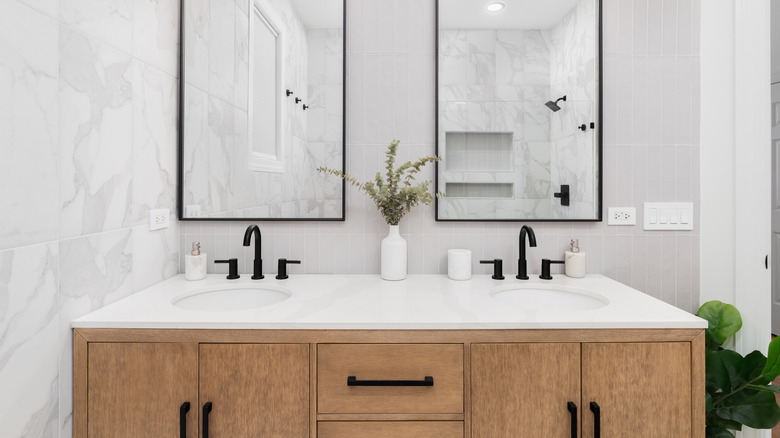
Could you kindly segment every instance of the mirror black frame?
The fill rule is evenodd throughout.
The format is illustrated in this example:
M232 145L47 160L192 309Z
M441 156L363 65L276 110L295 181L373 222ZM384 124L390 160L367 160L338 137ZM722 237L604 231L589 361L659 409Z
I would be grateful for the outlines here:
M177 215L179 221L275 221L342 222L346 221L346 181L342 180L341 216L333 218L246 218L242 217L222 218L184 218L184 173L183 169L184 145L184 100L185 78L185 6L186 0L180 0L179 58L178 108L177 171ZM342 46L343 56L342 65L342 169L346 174L346 120L347 58L347 0L343 0L342 9L342 33L343 37Z
M597 137L594 146L598 147L598 182L597 197L598 213L596 218L590 219L535 219L529 218L507 219L440 219L439 214L439 198L435 196L435 221L440 222L603 222L603 128L604 124L603 117L603 49L602 39L603 7L602 0L594 0L597 5L598 31L597 42L598 68L598 105L597 112L598 116ZM436 21L435 32L435 54L436 58L435 69L435 123L434 127L435 137L435 154L439 156L439 65L440 61L439 52L439 10L440 0L435 0L435 17ZM439 170L440 162L435 162L435 192L439 194Z

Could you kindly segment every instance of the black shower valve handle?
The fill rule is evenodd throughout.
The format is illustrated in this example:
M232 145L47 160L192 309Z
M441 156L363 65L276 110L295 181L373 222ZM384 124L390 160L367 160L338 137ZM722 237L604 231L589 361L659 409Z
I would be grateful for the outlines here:
M297 104L301 102L302 100L301 98L297 97L295 99L295 103Z
M286 96L288 96L288 97L294 94L290 89L287 89L286 92Z
M576 128L584 132L587 130L587 125L585 124L583 124L579 126Z

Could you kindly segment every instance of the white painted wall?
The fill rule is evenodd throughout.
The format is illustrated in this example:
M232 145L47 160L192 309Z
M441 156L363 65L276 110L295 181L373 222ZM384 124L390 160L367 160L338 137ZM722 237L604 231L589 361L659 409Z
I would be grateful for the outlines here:
M701 152L701 302L717 299L735 304L743 315L743 328L737 337L736 348L744 354L758 348L765 353L770 337L770 304L771 281L770 273L764 266L764 256L770 252L771 151L770 146L770 45L769 0L738 2L734 0L709 0L702 3L701 63L701 137L703 146ZM741 437L770 437L771 431L745 430Z

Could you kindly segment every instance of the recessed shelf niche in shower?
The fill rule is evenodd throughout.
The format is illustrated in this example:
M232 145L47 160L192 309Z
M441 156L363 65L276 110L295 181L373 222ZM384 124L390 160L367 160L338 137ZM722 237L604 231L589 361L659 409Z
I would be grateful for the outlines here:
M485 172L511 172L514 168L513 145L513 132L445 132L445 151L444 162L448 171Z
M445 184L445 191L447 198L488 198L492 199L501 198L505 198L509 199L513 198L513 184L509 183L463 183L459 182L455 183L449 182Z

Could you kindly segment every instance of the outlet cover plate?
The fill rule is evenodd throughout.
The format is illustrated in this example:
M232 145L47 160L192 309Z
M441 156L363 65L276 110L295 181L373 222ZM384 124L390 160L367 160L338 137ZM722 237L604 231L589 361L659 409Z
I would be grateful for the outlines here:
M201 207L198 203L193 205L189 205L185 207L185 217L188 218L200 218L201 216Z
M166 208L162 209L150 210L149 215L149 230L157 230L167 228L170 224L170 209Z
M608 210L608 225L625 226L629 226L636 225L636 207L610 207Z

